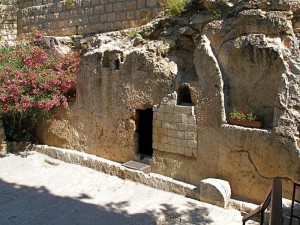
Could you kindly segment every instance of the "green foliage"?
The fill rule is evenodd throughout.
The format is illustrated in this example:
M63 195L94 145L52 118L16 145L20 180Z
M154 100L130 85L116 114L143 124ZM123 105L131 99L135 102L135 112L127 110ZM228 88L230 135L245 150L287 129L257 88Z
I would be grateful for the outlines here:
M143 21L145 24L150 22L150 18L147 16L145 16L143 20Z
M243 120L254 121L256 120L256 116L251 112L247 113L245 113L241 111L239 111L235 109L233 109L233 110L230 114L230 118L239 120Z
M162 0L161 2L160 0L160 5L166 10L168 15L172 17L176 17L186 10L190 4L191 0Z
M162 38L159 40L161 40L164 46L169 47L171 45L172 41L172 40L166 38Z
M75 7L75 3L74 0L65 0L65 5L67 9L71 9Z
M139 31L137 29L133 29L129 31L128 34L129 37L135 37L139 35Z
M41 112L35 109L31 109L26 113L31 115L25 117L24 118L22 114L4 114L3 117L3 124L5 132L6 138L9 141L17 142L21 142L23 141L28 142L37 143L37 140L33 134L34 134L35 124L36 124L38 120L38 116L43 116ZM46 118L48 117L47 113L46 115L45 114Z
M10 3L9 0L2 0L1 2L0 0L0 4L7 5Z
M221 19L222 17L222 12L219 10L212 10L212 16L211 14L210 19L215 20Z

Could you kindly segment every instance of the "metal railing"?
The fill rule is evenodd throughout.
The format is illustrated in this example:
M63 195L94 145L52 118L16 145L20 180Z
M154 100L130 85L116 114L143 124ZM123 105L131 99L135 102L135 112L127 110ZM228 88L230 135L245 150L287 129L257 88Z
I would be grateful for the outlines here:
M291 209L290 220L289 225L292 225L293 221L293 218L297 219L299 223L298 224L300 225L300 216L295 215L294 212L294 208L296 203L300 204L300 199L296 199L296 190L300 191L300 184L296 183L293 183L293 189L292 202Z
M260 225L264 225L264 214L267 208L270 204L271 202L271 207L269 225L282 225L283 220L282 215L282 182L280 178L273 178L273 183L269 190L267 195L262 203L254 210L244 216L242 220L243 224L244 225L245 225L247 221L256 215L260 214Z

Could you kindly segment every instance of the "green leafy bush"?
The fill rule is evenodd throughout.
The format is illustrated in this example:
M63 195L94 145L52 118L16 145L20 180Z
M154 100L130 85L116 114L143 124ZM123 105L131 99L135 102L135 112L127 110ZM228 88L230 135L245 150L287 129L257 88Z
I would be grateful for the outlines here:
M160 0L160 5L168 12L166 13L172 17L175 17L179 15L180 14L185 11L190 4L191 0L162 0L161 2Z
M75 71L79 63L80 58L78 54L72 53L65 55L61 55L55 51L49 51L42 46L42 36L37 34L32 41L26 42L20 41L16 41L12 44L6 43L0 47L0 113L2 114L4 126L8 141L33 141L33 136L32 134L39 117L49 118L55 107L62 105L67 105L67 100L65 96L71 87L75 85L76 81Z

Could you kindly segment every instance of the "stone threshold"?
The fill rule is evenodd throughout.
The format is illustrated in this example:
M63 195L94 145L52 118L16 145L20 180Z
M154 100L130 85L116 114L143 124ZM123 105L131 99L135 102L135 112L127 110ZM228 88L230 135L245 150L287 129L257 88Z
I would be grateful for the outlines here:
M192 199L199 200L200 192L199 187L194 185L175 180L169 177L157 174L152 172L147 174L141 171L128 168L119 163L86 153L73 150L54 147L49 146L45 145L34 145L33 150L40 153L47 155L51 157L65 162L79 165L87 167L110 175L140 183L154 188L181 195ZM257 205L250 203L239 201L234 199L230 199L228 207L247 213L255 209Z

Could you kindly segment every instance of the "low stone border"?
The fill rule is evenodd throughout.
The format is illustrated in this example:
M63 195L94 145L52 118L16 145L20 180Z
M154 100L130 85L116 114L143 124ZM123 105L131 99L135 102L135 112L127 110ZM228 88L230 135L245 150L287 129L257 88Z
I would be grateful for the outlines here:
M63 161L69 163L81 165L95 170L104 173L133 181L144 184L151 187L170 192L185 196L194 199L199 200L199 190L197 186L178 181L168 177L153 173L146 174L137 170L130 169L123 166L119 163L108 160L92 155L78 151L52 147L45 145L36 145L31 149L38 152Z
M199 201L200 192L197 186L178 181L168 177L161 175L153 173L146 174L140 171L127 168L123 166L119 163L98 157L97 156L73 150L47 146L48 145L34 145L31 150L47 155L51 157L65 162L79 165L94 169L94 170L125 179L144 184L151 187L170 192L194 199ZM255 209L257 205L250 203L239 201L234 199L230 199L227 207L236 209L243 212L247 213ZM291 200L284 200L285 209L290 205ZM284 212L285 216L287 216L288 212Z

